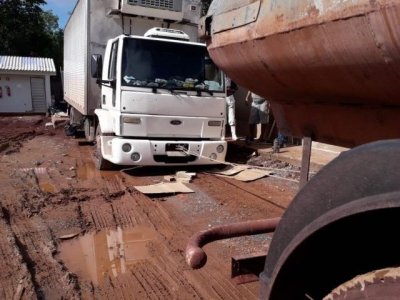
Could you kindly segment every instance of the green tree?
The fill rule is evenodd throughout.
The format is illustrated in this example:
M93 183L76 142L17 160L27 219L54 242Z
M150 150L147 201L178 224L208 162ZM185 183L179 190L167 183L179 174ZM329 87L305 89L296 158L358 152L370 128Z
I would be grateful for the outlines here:
M202 0L202 15L206 15L209 7L212 1L213 0Z
M57 69L63 64L63 30L59 28L58 17L54 15L52 11L45 11L41 14L44 20L45 28L46 35L50 38L51 41L49 45L44 49L43 54L44 56L53 58L55 62Z
M41 6L47 3L45 0L0 0L0 35L1 39L0 46L0 55L27 56L35 56L50 57L54 59L58 70L62 62L62 39L63 33L58 24L58 17L54 15L51 11L43 11Z

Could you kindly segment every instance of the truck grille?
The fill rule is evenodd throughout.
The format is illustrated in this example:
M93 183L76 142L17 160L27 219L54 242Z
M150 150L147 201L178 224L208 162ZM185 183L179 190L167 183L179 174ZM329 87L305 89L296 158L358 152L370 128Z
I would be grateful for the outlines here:
M154 155L153 157L156 162L170 164L178 164L182 163L183 164L196 161L199 158L193 155L190 155L182 157L173 157L165 155Z
M132 5L137 5L154 8L171 10L174 11L181 11L182 7L182 0L132 0L128 0L128 3Z
M189 149L189 145L187 144L182 144L168 143L167 142L165 151L183 151L181 150L187 151Z

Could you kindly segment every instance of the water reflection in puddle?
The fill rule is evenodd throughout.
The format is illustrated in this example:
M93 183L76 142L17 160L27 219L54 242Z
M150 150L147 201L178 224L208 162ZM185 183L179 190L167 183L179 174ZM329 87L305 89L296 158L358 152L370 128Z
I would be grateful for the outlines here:
M137 260L144 260L149 257L147 246L149 242L155 239L156 235L155 231L149 228L142 226L129 229L122 229L119 227L115 230L107 230L96 233L91 233L74 240L64 241L59 248L60 253L59 257L65 264L69 270L79 276L92 281L96 285L100 284L105 277L110 276L116 277L118 274L125 273Z
M91 161L90 163L84 162L82 165L78 166L77 171L77 177L82 180L87 180L93 178L95 178L97 171L93 163Z
M43 182L39 181L39 186L42 191L46 193L54 193L56 192L56 188L51 184L50 183L45 181L46 182Z

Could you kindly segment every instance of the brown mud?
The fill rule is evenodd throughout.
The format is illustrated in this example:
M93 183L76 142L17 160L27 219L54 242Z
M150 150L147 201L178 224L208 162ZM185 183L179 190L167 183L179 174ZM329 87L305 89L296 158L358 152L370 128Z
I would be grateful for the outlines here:
M177 168L142 168L129 172L116 171L100 172L94 168L93 147L64 135L62 123L55 129L43 126L48 121L41 116L29 117L0 117L0 271L0 299L165 299L258 299L258 282L236 286L230 278L230 256L267 251L271 235L238 238L212 243L205 247L209 261L201 270L192 270L185 264L184 251L187 241L195 232L220 224L280 216L289 204L297 190L297 185L293 182L270 177L247 183L203 173L201 168L195 169L197 176L189 186L195 193L150 198L136 191L134 185L152 184L162 181L164 175L176 173Z

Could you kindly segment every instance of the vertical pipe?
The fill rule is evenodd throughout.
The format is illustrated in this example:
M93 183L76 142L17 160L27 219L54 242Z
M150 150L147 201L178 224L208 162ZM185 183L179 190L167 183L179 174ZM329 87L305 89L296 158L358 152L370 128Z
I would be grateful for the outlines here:
M299 189L301 189L305 186L309 179L309 175L310 161L311 153L312 141L311 137L303 137L303 143L302 156L301 169L300 178Z

